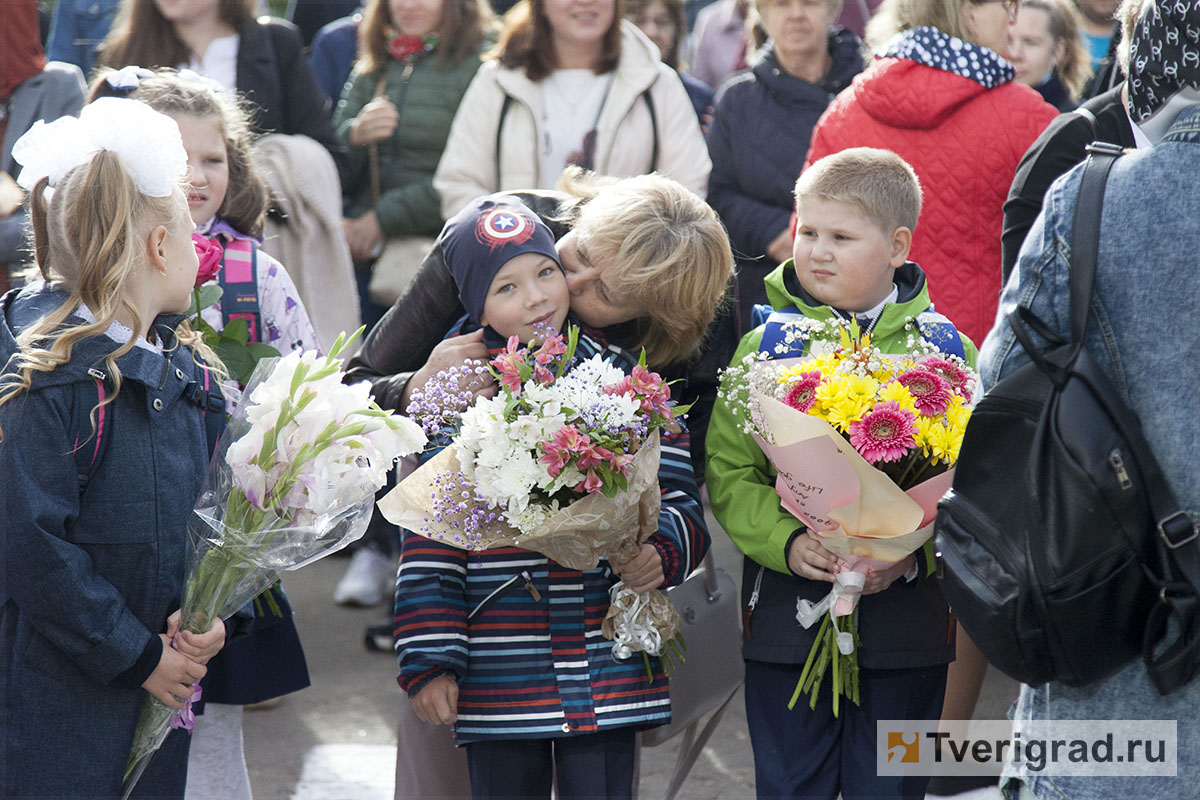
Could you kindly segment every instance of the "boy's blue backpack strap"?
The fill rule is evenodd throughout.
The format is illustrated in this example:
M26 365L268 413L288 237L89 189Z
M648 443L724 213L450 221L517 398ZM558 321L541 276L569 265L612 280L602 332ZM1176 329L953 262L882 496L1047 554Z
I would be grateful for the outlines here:
M105 373L97 368L88 369L89 380L73 383L74 396L68 435L74 453L79 490L81 496L86 489L96 465L100 462L112 436L113 406L103 404L109 394ZM93 432L91 414L94 407L96 411L96 424Z
M774 310L772 306L768 304L755 304L752 309L749 329L753 330L766 323L767 319Z
M257 275L257 246L251 241L235 239L224 242L222 262L218 280L223 290L221 301L223 328L235 319L245 319L249 330L249 342L261 342L261 321Z
M961 336L954 325L949 319L933 310L926 310L917 315L916 320L922 338L945 354L952 355L965 360L965 350Z
M759 351L766 354L771 358L781 358L798 357L804 355L806 339L800 329L792 327L792 323L802 316L795 307L771 312L765 321ZM760 306L756 308L771 308L768 306Z

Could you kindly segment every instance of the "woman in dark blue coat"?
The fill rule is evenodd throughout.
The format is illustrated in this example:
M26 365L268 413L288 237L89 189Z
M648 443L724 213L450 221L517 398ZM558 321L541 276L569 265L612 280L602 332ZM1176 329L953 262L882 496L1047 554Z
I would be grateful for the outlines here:
M794 204L793 189L808 151L812 129L830 101L863 69L863 42L852 31L832 27L841 9L841 0L758 0L752 8L768 38L750 70L726 81L718 91L714 120L706 136L713 166L707 199L727 227L738 266L739 330L749 330L749 311L755 303L766 303L764 276L791 254L790 220Z

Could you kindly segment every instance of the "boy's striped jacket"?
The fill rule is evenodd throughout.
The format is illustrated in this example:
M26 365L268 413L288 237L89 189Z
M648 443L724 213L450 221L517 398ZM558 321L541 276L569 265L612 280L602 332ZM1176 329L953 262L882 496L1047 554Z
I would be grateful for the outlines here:
M640 652L622 662L612 656L612 642L601 635L601 623L609 607L609 589L617 580L603 560L595 570L570 570L535 552L511 547L471 553L404 530L395 604L395 645L400 667L398 682L411 696L437 675L452 674L459 683L458 718L454 731L459 744L488 739L556 738L628 726L649 727L670 721L668 682L657 659L651 659L653 679L649 677ZM662 557L666 585L679 585L702 559L710 543L688 450L689 434L685 431L664 437L658 477L662 499L658 531L647 539ZM635 362L626 352L607 346L588 333L581 335L576 358L581 361L600 351L628 371Z

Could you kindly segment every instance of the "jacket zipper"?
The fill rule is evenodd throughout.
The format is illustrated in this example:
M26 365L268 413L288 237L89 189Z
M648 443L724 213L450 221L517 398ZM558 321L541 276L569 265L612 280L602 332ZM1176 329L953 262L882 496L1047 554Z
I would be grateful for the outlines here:
M761 565L756 576L751 596L743 614L743 629L746 640L751 638L751 628L750 626L751 616L759 600L761 586L766 567Z
M488 605L499 595L511 586L519 581L523 581L524 588L528 591L535 602L540 602L541 594L534 584L531 574L527 571L522 571L521 573L510 578L487 595L467 616L468 621L477 615L484 607Z

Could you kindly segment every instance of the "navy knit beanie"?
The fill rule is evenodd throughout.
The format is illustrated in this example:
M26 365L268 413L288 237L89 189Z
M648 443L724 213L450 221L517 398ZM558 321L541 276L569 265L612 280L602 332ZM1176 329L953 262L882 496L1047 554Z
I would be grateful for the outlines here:
M488 290L495 275L509 260L526 253L537 253L548 257L561 267L551 230L530 209L513 196L489 195L474 200L445 223L439 238L445 263L457 285L459 297L471 321L479 324Z

